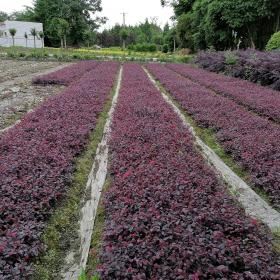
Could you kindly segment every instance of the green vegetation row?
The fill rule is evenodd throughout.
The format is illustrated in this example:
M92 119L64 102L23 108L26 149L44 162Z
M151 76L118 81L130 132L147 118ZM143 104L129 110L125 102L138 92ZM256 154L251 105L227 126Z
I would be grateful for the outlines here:
M221 50L252 47L250 48L264 49L272 34L280 30L280 0L237 0L233 1L231 0L161 0L162 5L170 5L174 8L175 17L177 21L176 32L177 41L180 47L189 48L195 51L212 48L216 50Z
M131 50L123 50L119 48L108 48L100 50L84 49L71 49L49 48L44 48L34 49L19 47L12 47L8 48L0 47L0 57L4 58L21 59L55 60L65 61L78 60L109 60L132 61L148 61L171 62L189 62L193 57L189 55L171 54L167 54L160 52L139 52Z

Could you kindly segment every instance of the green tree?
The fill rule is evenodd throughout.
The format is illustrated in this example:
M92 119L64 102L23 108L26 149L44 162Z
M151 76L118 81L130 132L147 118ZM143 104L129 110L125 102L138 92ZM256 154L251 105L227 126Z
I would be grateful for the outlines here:
M10 20L21 21L29 21L34 22L35 20L35 16L34 11L32 7L25 6L25 8L21 11L17 11L10 14L9 17Z
M26 45L26 49L28 45L28 35L25 31L24 36Z
M9 16L8 14L2 11L0 11L0 22L4 22L4 21L8 20Z
M162 38L164 37L164 33L160 26L157 24L156 20L145 20L145 21L134 26L126 26L125 29L127 32L127 34L122 34L123 27L117 24L113 27L109 29L106 29L101 32L96 34L96 39L99 44L105 47L116 46L123 47L123 41L122 37L125 36L126 46L129 46L137 44L137 45L141 45L145 44L150 46L156 44L161 49L163 42Z
M41 30L38 34L41 40L42 46L43 49L44 47L44 32L42 31Z
M268 1L264 0L250 0L246 1L242 0L235 0L234 2L229 0L222 0L217 4L217 8L220 9L222 18L230 28L237 31L240 35L247 39L247 45L253 48L257 47L261 48L265 47L261 37L264 36L266 37L265 42L269 39L272 33L274 32L273 27L278 24L279 26L279 19L280 1L276 0L272 0ZM267 25L269 25L272 27L267 29Z
M190 11L195 1L196 0L161 0L161 5L164 6L170 5L173 7L176 18L177 17L181 16L181 15L186 13Z
M120 33L123 44L123 51L126 47L126 41L128 37L128 32L124 27L121 31L121 33Z
M205 49L213 46L215 49L222 50L236 47L242 38L242 46L262 49L272 34L279 29L280 7L280 0L234 0L172 0L170 1L161 1L163 5L170 5L174 8L175 16L178 21L178 35L181 41L182 47L189 47L195 49Z
M155 36L154 39L154 43L155 43L157 47L157 51L160 51L162 47L163 43L163 35L161 34L159 34Z
M51 33L57 36L60 40L61 44L60 43L61 48L67 48L67 36L70 32L70 27L69 23L65 20L61 18L53 18L49 27L49 31L51 31Z
M33 37L34 43L34 48L36 48L36 42L37 32L36 28L31 28L30 32Z
M86 30L85 30L83 34L83 38L84 42L89 49L90 45L94 43L95 37L96 36L95 32L89 29L88 29Z
M96 13L102 11L101 4L101 0L34 0L34 12L36 19L44 24L46 35L49 44L56 44L61 39L58 34L53 32L53 21L59 18L63 20L68 23L69 27L69 33L67 37L69 44L74 45L78 45L83 43L83 35L85 31L89 29L94 30L103 22L104 24L105 18L93 17Z
M9 32L12 38L13 42L13 47L15 44L15 36L17 32L18 31L14 28L10 28L12 29L9 29Z

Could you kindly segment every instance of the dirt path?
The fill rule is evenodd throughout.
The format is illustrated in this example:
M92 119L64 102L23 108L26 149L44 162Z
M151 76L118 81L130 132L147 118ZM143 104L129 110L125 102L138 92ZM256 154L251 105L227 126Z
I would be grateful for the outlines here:
M116 107L121 85L123 67L122 66L118 74L117 85L112 102L112 104L103 132L103 136L101 141L98 146L92 168L88 178L86 189L91 194L81 210L81 215L79 235L81 243L79 252L73 251L69 253L66 259L66 264L62 270L63 280L74 280L78 279L82 269L85 269L87 263L93 229L98 206L102 191L107 176L108 154L109 153L108 144L111 131L111 125L114 111Z
M44 61L29 61L7 60L0 60L0 83L2 83L6 81L13 80L20 77L23 77L29 74L34 74L38 73L61 66L65 66L65 63L53 61L54 62Z
M70 64L52 63L43 64L42 68L48 67L48 69L42 69L34 73L25 73L25 75L18 76L16 75L11 79L7 81L0 83L0 131L7 127L13 124L19 119L27 112L31 109L35 107L48 97L57 93L63 89L63 86L52 85L48 86L32 85L32 78L38 75L46 74L63 68ZM17 63L16 61L13 61L11 71L14 71L14 67L16 67ZM3 68L2 60L0 64L0 69ZM19 69L22 70L21 66L21 62L19 62ZM10 63L7 67L11 67Z

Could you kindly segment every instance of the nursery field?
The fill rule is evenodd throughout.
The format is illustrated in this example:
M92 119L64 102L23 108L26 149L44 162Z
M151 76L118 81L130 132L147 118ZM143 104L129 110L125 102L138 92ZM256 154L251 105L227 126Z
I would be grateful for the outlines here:
M2 133L0 137L0 280L34 279L90 279L187 279L192 280L225 279L250 279L273 280L280 279L280 254L279 233L280 219L279 209L280 197L280 109L280 94L274 90L185 65L151 63L147 64L92 61L81 61L50 72L32 77L32 86L47 90L56 87L56 91L34 107L32 111L22 116L21 121ZM238 180L231 185L223 180L223 174L210 163L217 158L222 161L215 153L215 146L247 176L237 173ZM256 208L254 213L247 211L247 206L239 201L239 193L231 189L244 179L262 207ZM197 130L207 132L211 137L211 144L204 137L198 141ZM212 151L207 157L199 146L200 140Z

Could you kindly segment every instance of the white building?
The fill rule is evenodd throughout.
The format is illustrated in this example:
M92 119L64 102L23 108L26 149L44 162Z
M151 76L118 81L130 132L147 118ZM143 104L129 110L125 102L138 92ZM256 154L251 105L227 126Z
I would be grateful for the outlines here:
M0 46L8 47L13 46L13 40L11 35L10 34L9 29L13 28L17 31L15 35L15 46L20 46L34 48L34 38L31 34L31 28L35 28L38 33L42 31L43 31L43 24L41 23L30 22L14 21L7 21L3 22L0 22ZM35 42L36 48L41 48L43 43L38 34L35 38ZM25 36L25 32L28 36L27 40L26 40Z

